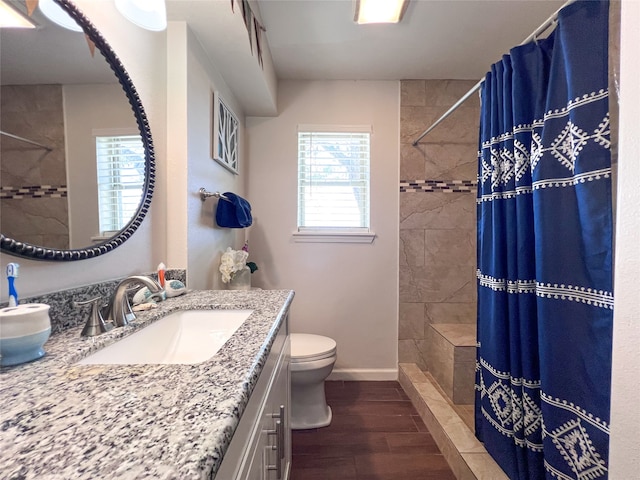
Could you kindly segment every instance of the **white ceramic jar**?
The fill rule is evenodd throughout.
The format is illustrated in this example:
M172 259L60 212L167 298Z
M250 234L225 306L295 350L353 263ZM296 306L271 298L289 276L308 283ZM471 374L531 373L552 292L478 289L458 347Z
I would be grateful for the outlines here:
M49 313L50 305L34 303L32 304L21 304L14 307L7 307L0 309L0 365L5 366L16 365L42 357L45 353L43 346L50 336L51 328Z

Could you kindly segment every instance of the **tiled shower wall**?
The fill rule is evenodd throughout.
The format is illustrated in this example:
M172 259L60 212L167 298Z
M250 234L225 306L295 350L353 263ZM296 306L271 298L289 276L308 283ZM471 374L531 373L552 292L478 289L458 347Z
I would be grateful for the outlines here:
M447 119L421 140L418 146L411 146L414 140L477 82L473 81L433 80L407 80L401 82L401 137L400 198L399 363L415 363L423 370L428 370L426 350L432 323L461 323L476 324L476 246L475 203L479 117L479 96L473 95Z
M33 141L51 148L47 150L4 135L0 136L0 207L2 214L0 218L0 231L9 238L38 245L45 245L52 248L69 248L69 228L66 177L64 123L62 89L61 85L6 85L1 87L0 98L1 130Z

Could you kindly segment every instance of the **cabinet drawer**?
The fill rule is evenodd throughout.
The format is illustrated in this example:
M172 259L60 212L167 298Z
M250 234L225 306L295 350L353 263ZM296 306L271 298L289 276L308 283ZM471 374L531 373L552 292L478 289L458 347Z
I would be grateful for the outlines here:
M284 428L283 445L286 457L290 460L290 427L289 423L290 375L289 371L290 347L287 315L279 328L264 366L216 476L216 480L276 480L276 472L267 470L267 465L275 465L275 435L268 432L275 429L274 415L278 413L280 405L285 405L286 418L282 420L281 428ZM289 462L284 460L281 465L282 471L281 480L288 478ZM283 476L286 470L287 477Z

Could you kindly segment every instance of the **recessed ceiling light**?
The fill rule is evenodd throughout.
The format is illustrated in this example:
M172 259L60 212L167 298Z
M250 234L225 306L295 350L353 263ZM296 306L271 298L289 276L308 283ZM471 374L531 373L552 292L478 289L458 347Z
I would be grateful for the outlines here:
M47 18L58 25L70 30L77 32L83 32L82 28L77 23L66 11L52 0L39 0L38 7Z
M35 28L36 24L30 19L10 3L4 0L0 0L0 28Z
M379 23L398 23L402 18L407 6L408 0L356 0L356 6L355 20L358 24Z
M166 9L165 0L115 0L116 7L123 16L133 23L148 30L155 31L160 31L165 30L167 26Z

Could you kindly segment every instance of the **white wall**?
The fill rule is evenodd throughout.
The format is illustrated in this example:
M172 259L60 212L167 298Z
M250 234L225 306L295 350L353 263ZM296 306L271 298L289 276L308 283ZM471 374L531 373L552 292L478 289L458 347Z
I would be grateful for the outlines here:
M187 163L187 134L188 130L187 117L187 25L183 22L169 22L167 29L167 90L166 94L167 110L167 129L170 133L167 137L166 188L166 224L161 233L166 240L167 252L166 264L174 268L187 268L188 261L187 256L188 247L187 242L186 194L188 172Z
M640 115L640 86L637 80L640 75L640 58L637 53L640 42L640 2L622 1L621 17L620 117L616 243L614 327L611 418L610 464L610 479L626 479L637 478L640 467L640 438L637 433L640 426L640 402L638 396L638 385L640 381L640 308L638 304L640 269L640 189L637 182L640 177L640 136L637 131Z
M245 197L244 180L247 174L246 169L244 141L244 115L221 75L210 62L201 45L189 29L188 33L187 84L187 123L188 127L187 148L187 166L188 170L186 195L187 207L186 213L187 225L188 264L187 281L190 288L209 289L223 289L219 271L220 255L229 247L240 249L243 244L245 232L241 229L218 228L214 216L217 203L222 200L215 198L208 199L203 203L197 193L202 186L211 192L224 192L229 191ZM240 123L239 142L239 175L234 174L212 159L211 139L212 131L212 104L214 91L219 92L229 108L235 113Z
M96 149L94 130L102 129L131 131L135 135L139 131L129 103L119 83L111 84L67 85L63 86L63 99L65 122L65 130L69 209L70 248L76 249L93 245L90 238L100 234L98 212L98 199Z
M89 0L75 0L75 4L91 21L103 35L120 59L136 87L149 120L154 142L158 167L156 191L150 213L133 237L113 252L93 259L76 262L42 262L18 258L2 253L0 257L0 271L4 272L8 262L20 263L20 275L17 281L17 287L20 298L120 277L129 274L153 271L159 262L165 259L165 242L161 230L164 224L166 202L164 187L166 176L164 172L166 156L165 142L166 134L166 34L162 32L150 32L137 27L124 19L117 11L112 2ZM0 301L8 300L6 281L1 281L0 286Z
M171 267L187 268L187 285L193 289L224 288L218 270L220 255L229 246L239 249L244 238L243 233L236 230L219 228L215 222L214 214L218 199L211 198L202 203L197 192L201 186L212 192L232 191L244 196L242 176L234 175L211 158L212 92L219 91L240 119L244 117L222 77L208 59L197 39L185 22L170 22L168 28L168 92L167 97L168 125L167 196L168 205L165 235L167 239L167 258ZM240 173L243 167L244 147L240 144ZM240 141L244 139L244 125L241 124Z
M248 191L255 223L249 232L250 258L258 264L259 270L253 274L253 284L265 288L284 288L296 290L290 318L292 331L321 334L334 338L338 345L338 358L334 371L334 378L361 378L372 379L395 378L397 367L398 277L399 95L399 82L320 81L316 82L280 82L278 93L279 116L275 118L251 117L247 119L248 154L250 159ZM374 244L294 243L291 234L296 230L297 200L297 124L373 125L371 161L371 227L377 235Z

